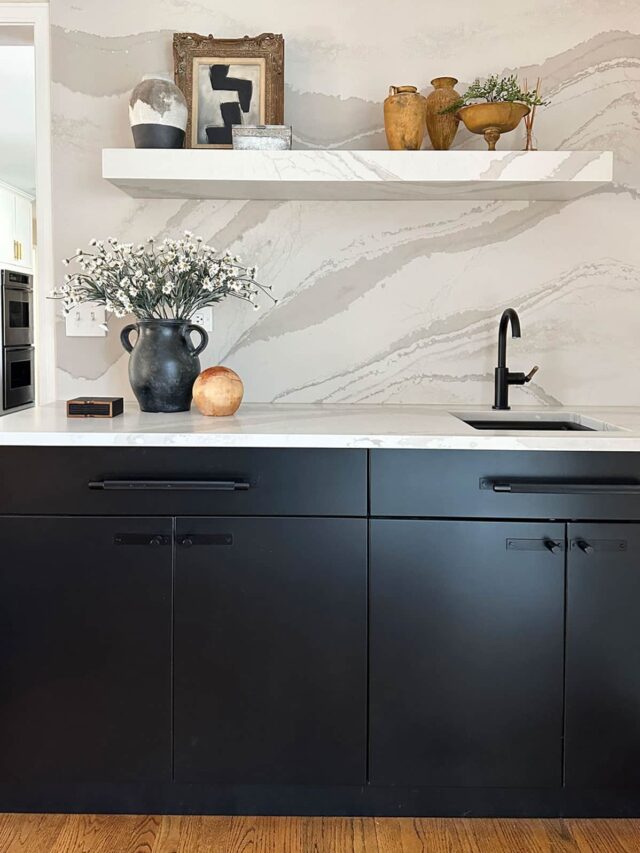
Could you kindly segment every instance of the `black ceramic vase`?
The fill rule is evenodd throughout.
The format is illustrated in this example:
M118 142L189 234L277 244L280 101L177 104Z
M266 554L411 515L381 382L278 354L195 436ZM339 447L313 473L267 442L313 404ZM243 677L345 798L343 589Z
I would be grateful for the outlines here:
M208 344L208 334L201 327L182 320L141 320L125 327L121 333L121 340L124 347L131 355L128 369L131 386L142 412L171 413L187 411L191 408L193 384L200 372L199 355ZM202 340L195 347L190 337L193 331L198 332ZM135 344L131 344L130 333L135 330L138 334Z

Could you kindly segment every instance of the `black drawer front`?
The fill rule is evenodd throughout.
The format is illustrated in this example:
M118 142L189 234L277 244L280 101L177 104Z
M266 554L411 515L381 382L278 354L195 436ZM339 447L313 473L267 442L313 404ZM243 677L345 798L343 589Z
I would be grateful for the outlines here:
M119 448L2 447L0 453L0 514L35 514L238 515L365 516L367 511L367 455L365 450Z
M496 518L640 520L640 453L565 452L455 451L373 450L370 463L371 514L375 516L418 517Z

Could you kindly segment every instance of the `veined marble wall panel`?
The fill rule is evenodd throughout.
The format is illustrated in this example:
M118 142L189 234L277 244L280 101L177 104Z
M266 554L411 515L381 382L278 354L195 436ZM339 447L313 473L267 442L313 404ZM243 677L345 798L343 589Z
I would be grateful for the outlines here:
M498 316L510 304L521 312L524 339L508 343L512 369L542 366L533 384L513 392L513 402L581 404L640 404L640 238L640 5L637 0L603 3L599 0L453 0L448 4L407 0L328 0L316 5L287 0L266 4L253 0L233 7L215 0L74 0L53 0L54 218L56 254L60 259L95 236L137 240L178 234L186 228L260 266L262 280L273 285L279 303L256 313L232 302L215 308L214 333L203 364L225 363L243 376L249 401L488 403L491 399ZM133 200L100 179L101 148L132 145L126 112L128 93L145 72L171 67L171 32L191 30L230 37L273 29L286 37L286 119L293 124L296 147L385 148L381 106L389 84L414 83L427 90L431 76L458 75L462 86L476 75L515 71L532 80L541 75L552 104L539 112L536 131L538 148L614 149L616 187L572 202L306 203ZM62 320L57 326L59 397L87 392L130 394L118 332L122 324L112 319L107 339L66 339ZM460 131L456 148L483 148L483 140ZM504 137L502 147L522 148L522 134Z

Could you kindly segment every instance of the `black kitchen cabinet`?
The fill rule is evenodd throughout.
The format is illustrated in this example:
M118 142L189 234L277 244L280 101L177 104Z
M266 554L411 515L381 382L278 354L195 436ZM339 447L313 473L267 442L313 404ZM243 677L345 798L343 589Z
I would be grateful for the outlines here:
M0 774L3 784L169 780L171 767L171 552L171 519L76 517L4 517L0 517Z
M567 591L567 649L565 778L567 786L598 788L640 786L640 524L614 524L575 523L568 525L569 541Z
M1 810L163 813L538 816L639 816L640 805L640 453L364 450L360 449L0 447L0 806Z
M562 762L564 571L565 526L557 523L494 522L373 519L370 536L370 632L370 777L373 785L539 787L561 785Z
M220 783L299 783L361 785L366 782L367 524L365 519L241 518L178 518L176 534L174 669L174 771L176 781L204 781Z

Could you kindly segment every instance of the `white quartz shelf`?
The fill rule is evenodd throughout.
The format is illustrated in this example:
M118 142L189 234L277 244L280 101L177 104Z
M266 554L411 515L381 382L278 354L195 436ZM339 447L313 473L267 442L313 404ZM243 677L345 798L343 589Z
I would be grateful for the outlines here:
M496 431L476 431L450 412L462 413L460 407L411 405L244 404L235 416L226 418L207 418L194 411L172 415L140 413L135 402L126 402L124 415L112 419L66 419L64 403L51 404L0 417L0 446L155 447L367 448L441 450L623 451L640 452L640 408L578 409L513 407L511 417L553 417L560 419L575 412L586 423L600 421L603 432L531 432L515 434ZM491 409L481 410L476 407L466 415L492 417Z
M103 178L132 196L138 198L301 200L460 200L483 199L526 200L559 200L575 198L613 182L613 155L611 151L446 151L381 151L311 150L272 151L103 149Z

